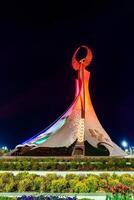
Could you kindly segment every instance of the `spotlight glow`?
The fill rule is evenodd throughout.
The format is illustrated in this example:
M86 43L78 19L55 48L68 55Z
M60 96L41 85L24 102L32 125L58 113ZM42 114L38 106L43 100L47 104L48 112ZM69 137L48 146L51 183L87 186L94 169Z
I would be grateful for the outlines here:
M125 148L129 145L128 144L125 140L123 141L121 142L123 143L121 143L124 148Z

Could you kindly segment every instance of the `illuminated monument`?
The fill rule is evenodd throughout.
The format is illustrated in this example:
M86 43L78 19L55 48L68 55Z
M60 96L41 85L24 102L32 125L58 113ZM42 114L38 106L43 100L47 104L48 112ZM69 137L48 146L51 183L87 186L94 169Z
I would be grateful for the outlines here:
M88 85L89 85L90 73L85 69L90 63L92 59L92 53L90 49L85 46L80 46L76 51L72 59L72 65L75 71L76 69L78 74L76 81L76 88L74 101L68 109L62 116L46 129L41 132L28 140L22 144L16 146L15 150L12 151L12 155L23 155L28 156L26 155L41 156L69 156L78 155L101 156L123 156L125 155L124 151L113 142L108 135L101 125L96 115L93 107L91 102L89 90ZM85 49L87 54L85 58L81 59L77 59L78 54L81 48Z

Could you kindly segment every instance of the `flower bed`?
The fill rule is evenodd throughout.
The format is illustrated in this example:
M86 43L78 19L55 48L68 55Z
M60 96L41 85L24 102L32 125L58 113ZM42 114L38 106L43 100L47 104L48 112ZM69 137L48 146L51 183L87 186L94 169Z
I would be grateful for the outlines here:
M18 173L16 176L11 173L0 173L0 192L32 192L32 191L36 192L57 193L85 193L106 192L111 192L112 187L116 185L117 186L128 187L129 191L132 192L134 191L134 176L129 174L118 175L116 174L111 175L107 173L104 173L99 175L95 175L91 174L83 175L68 174L64 177L54 174L48 174L45 176L40 176L35 174L31 174L24 172L26 173Z
M43 170L47 171L51 170L52 171L83 171L95 171L93 170L99 171L103 170L104 171L134 171L134 158L103 158L97 157L93 158L92 157L78 158L23 158L17 157L15 158L1 158L0 161L0 170L6 170L4 171L13 170L25 171L32 170L38 170L43 171Z
M72 195L68 194L70 195L58 194L59 195L55 194L48 194L46 195L43 194L39 195L24 195L20 196L20 195L16 197L4 197L6 196L0 197L0 200L78 200L79 198L76 194L75 196L73 195ZM122 194L117 192L117 193L113 195L114 194L110 194L106 195L103 199L101 196L98 196L97 199L112 200L132 200L134 199L132 194L128 193ZM92 198L91 198L87 196L86 198L80 198L80 200L95 200L96 198L97 197Z
M76 196L72 197L71 196L57 195L46 195L32 196L33 195L27 196L29 195L25 196L27 195L23 195L19 197L17 197L17 200L76 200L77 199Z
M73 196L69 195L71 196L67 195L69 196L65 195L67 196L60 194L62 195L35 195L37 196L33 195L24 195L16 197L3 197L5 196L0 197L0 200L76 200L78 199L77 196ZM95 199L85 198L81 198L81 200L93 200Z

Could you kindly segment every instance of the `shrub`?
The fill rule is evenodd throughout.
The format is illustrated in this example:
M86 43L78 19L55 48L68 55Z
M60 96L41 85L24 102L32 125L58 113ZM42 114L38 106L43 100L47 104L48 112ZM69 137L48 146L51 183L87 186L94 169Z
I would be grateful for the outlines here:
M134 190L134 178L129 174L124 174L120 176L120 182L125 185L133 188Z
M39 176L35 177L35 180L34 178L33 183L31 189L32 191L36 191L39 192L39 191L43 192L45 190L41 191L42 189L43 177L37 177Z
M32 184L33 184L31 179L30 178L26 178L24 179L19 181L18 186L17 185L18 192L22 192L31 191L32 189Z
M79 184L79 177L76 177L76 178L68 180L69 188L69 192L76 192L76 186L78 182Z
M104 189L107 184L107 180L101 178L100 180L99 178L98 191L103 192L105 192L105 189Z
M41 191L48 192L52 191L51 190L51 184L53 180L56 180L60 177L58 176L57 175L53 173L54 174L48 174L44 177L41 187Z
M82 182L78 181L78 183L77 181L74 189L74 192L79 193L87 193L88 191L88 187L85 182Z
M81 158L75 157L77 158L69 157L71 158L66 157L62 157L58 158L51 157L37 158L25 157L17 158L11 157L9 158L1 158L0 163L0 170L73 170L71 171L78 170L125 170L129 170L133 171L134 169L134 159L132 158L97 158L89 157Z
M14 175L11 173L4 173L0 174L0 192L3 192L3 190L6 192L12 192L16 190L16 182L14 180Z
M85 183L88 188L88 192L96 192L98 188L99 182L99 181L98 177L94 175L92 175L88 176L88 177L85 181Z
M22 162L18 161L16 163L16 170L23 170L23 167Z
M51 192L58 192L59 193L68 191L67 190L67 182L65 178L60 178L56 180L52 180L51 188Z
M69 181L73 179L79 179L78 175L71 173L70 174L66 174L66 180Z
M44 176L40 176L35 174L30 174L26 172L22 173L18 173L15 177L12 173L0 173L0 192L18 192L16 191L23 192L29 191L44 192L90 192L103 191L108 192L112 189L113 191L119 189L125 190L126 187L128 191L134 191L134 176L126 174L122 175L118 175L102 174L98 176L92 174L84 175L68 174L64 177L54 174L48 174ZM120 186L116 189L115 186Z
M29 170L39 170L40 168L40 164L37 162L32 161L31 164L31 169ZM41 171L43 167L42 165L41 169ZM44 170L45 170L45 169L44 168Z
M110 187L114 186L119 184L121 182L117 179L115 179L111 177L108 178L108 183Z
M30 162L26 160L27 161L25 161L21 163L22 165L22 169L25 170L30 170L31 168L31 162Z
M41 177L40 191L41 192L50 192L51 190L51 182L47 181L46 177Z
M107 182L110 176L110 174L108 173L101 173L100 176L101 179L105 179Z

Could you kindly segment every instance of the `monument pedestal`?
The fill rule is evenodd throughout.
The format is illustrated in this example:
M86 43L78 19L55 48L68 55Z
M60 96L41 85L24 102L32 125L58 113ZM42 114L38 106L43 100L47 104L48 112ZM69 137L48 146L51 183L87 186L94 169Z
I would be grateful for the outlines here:
M84 142L79 143L81 142L77 142L74 147L72 154L72 156L85 156L85 147Z

